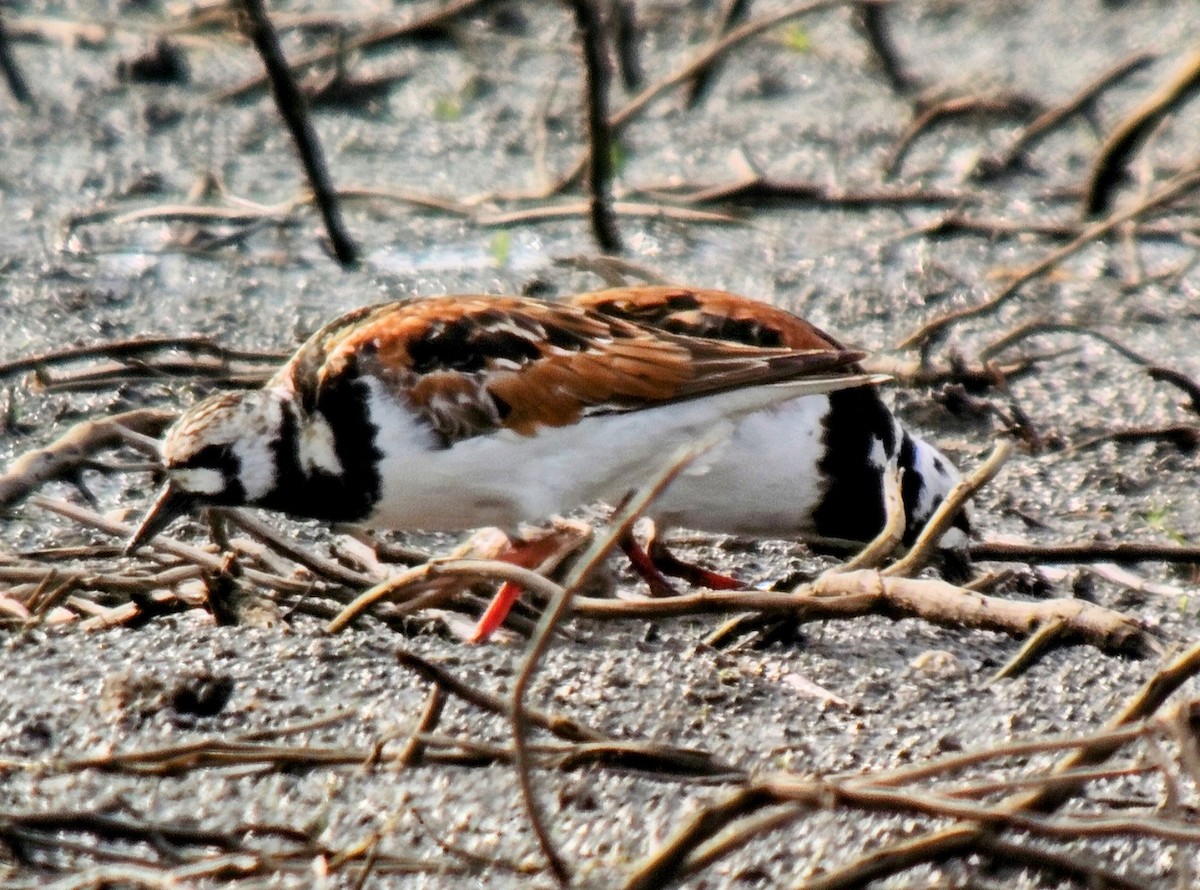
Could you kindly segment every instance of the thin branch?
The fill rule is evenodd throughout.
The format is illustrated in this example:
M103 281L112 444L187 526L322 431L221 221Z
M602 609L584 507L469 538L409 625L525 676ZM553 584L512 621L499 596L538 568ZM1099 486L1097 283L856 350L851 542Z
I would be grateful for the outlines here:
M322 215L334 254L343 267L356 265L358 251L343 222L336 192L329 174L322 149L310 116L307 101L298 86L284 56L277 36L264 7L263 0L240 0L246 19L246 32L254 44L266 69L278 110L290 132L297 148L317 205Z
M900 97L911 96L920 86L920 81L907 70L894 43L886 15L889 0L863 0L855 4L854 24L866 39L874 57L893 91Z
M990 315L1018 294L1026 284L1040 277L1066 259L1124 224L1161 209L1200 185L1200 167L1192 166L1169 180L1149 197L1132 208L1116 213L1104 220L1090 226L1069 243L1051 252L1016 275L1005 287L981 304L951 311L928 322L900 343L900 348L924 347L951 325L964 319Z
M891 577L869 570L827 574L797 592L745 591L705 591L674 597L621 601L577 596L573 610L580 616L603 620L636 620L702 614L722 614L753 611L768 614L784 614L802 622L853 619L872 614L897 619L916 617L940 626L989 630L1023 638L1050 620L1064 619L1072 637L1111 652L1137 654L1155 651L1157 644L1135 619L1079 599L1067 598L1031 602L988 596L938 580Z
M566 0L573 11L582 46L585 72L585 103L588 146L587 190L589 195L589 213L594 238L602 252L615 253L621 251L621 243L611 205L611 182L613 175L613 149L607 109L611 72L604 39L606 33L592 0Z
M97 418L77 424L61 437L46 447L29 452L16 459L0 476L0 507L6 507L22 499L48 481L76 476L97 451L126 443L125 432L131 431L142 435L157 436L177 417L176 412L153 409L136 409L107 417Z
M399 42L424 38L438 32L443 32L453 20L483 8L495 0L451 0L442 7L398 25L388 25L356 35L331 48L322 48L297 57L290 64L289 70L294 74L316 65L333 61L349 52L380 50ZM265 74L251 77L214 95L213 100L219 102L240 99L259 92L268 85L269 77Z
M915 574L928 560L944 534L958 517L967 502L974 494L995 477L1009 457L1013 446L1011 440L1001 440L995 447L985 462L970 475L956 484L926 523L919 536L905 556L884 570L883 574L887 576L903 576Z
M30 372L39 372L54 366L92 358L127 359L142 361L149 355L165 351L175 351L210 356L221 362L252 362L277 363L288 357L283 353L241 350L224 347L201 335L159 337L155 336L118 340L52 350L0 363L0 379Z
M972 173L972 177L977 180L987 180L1015 169L1030 151L1049 135L1079 114L1086 114L1094 105L1103 93L1121 83L1134 74L1143 70L1158 59L1155 53L1139 52L1121 61L1082 88L1078 93L1066 102L1048 110L1023 129L1001 156L981 159Z
M1093 164L1082 205L1084 217L1092 217L1109 211L1112 206L1117 188L1125 177L1128 164L1153 131L1169 113L1189 100L1200 87L1200 53L1191 55L1166 84L1130 114L1106 140Z
M963 118L1011 119L1026 120L1042 112L1037 102L1022 94L1004 92L999 94L958 96L942 100L924 107L898 139L884 166L883 179L892 179L897 176L913 145L919 137L935 127L948 121Z
M1104 541L1056 544L1042 544L1003 541L985 542L970 545L969 552L973 560L1015 561L1039 564L1087 563L1108 562L1122 564L1153 562L1187 565L1200 565L1200 546L1146 543L1123 541Z
M37 103L22 73L11 48L8 32L5 26L3 18L3 10L0 10L0 72L2 72L11 95L20 103L30 108L35 108Z
M513 684L509 699L509 716L512 729L517 772L531 824L554 875L564 885L571 879L570 871L556 848L545 823L531 782L526 735L527 722L524 698L541 659L548 648L555 628L570 610L576 591L603 562L649 505L691 461L712 447L716 440L703 440L677 450L662 469L640 490L634 493L612 519L605 535L596 537L569 572L560 590L555 593L541 617L527 650L525 658Z
M684 103L686 108L693 109L703 100L718 77L722 66L720 58L714 58L711 62L695 73L687 82ZM728 34L730 30L743 22L749 13L751 4L750 0L725 0L718 19L713 29L712 40L716 41Z

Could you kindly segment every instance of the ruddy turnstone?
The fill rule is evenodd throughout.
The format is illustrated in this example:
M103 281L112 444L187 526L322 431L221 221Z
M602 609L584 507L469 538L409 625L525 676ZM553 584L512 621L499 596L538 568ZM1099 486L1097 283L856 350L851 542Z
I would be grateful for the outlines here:
M903 428L873 385L804 396L740 417L732 434L698 473L685 471L651 507L657 524L756 537L792 537L868 542L885 524L884 475L892 466L903 470L902 493L906 521L904 543L911 543L960 476L949 460L933 446ZM765 348L846 351L838 341L795 314L759 301L716 290L656 286L620 288L579 295L570 302L608 316L679 335L703 337ZM676 561L656 537L649 554L656 568L708 586L728 586L728 578ZM964 513L940 541L945 571L960 576L967 570L963 552L969 527Z
M854 364L862 355L831 346L761 347L677 334L585 308L512 297L448 296L395 302L351 311L315 333L261 389L215 395L190 408L166 434L161 450L168 483L128 547L130 553L192 505L251 505L305 517L396 529L457 530L493 525L506 530L596 501L616 502L648 479L673 447L733 425L736 418L774 404L872 381Z

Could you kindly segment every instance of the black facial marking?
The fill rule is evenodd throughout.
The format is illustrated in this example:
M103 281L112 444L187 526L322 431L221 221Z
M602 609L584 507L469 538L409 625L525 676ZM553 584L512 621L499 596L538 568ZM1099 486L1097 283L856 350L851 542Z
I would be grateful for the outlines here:
M322 414L335 434L334 449L344 473L336 476L315 467L310 476L302 470L299 463L297 418L286 408L279 438L272 445L277 471L276 485L270 494L258 502L258 506L316 519L346 522L362 520L369 515L380 497L381 481L377 468L381 454L375 444L376 429L369 421L366 385L352 375L340 375L336 383L321 390L314 410Z
M433 323L423 335L409 342L409 352L415 373L422 374L438 370L449 370L471 373L483 370L491 360L509 360L520 364L540 358L541 353L536 343L531 339L513 331L486 327L490 323L500 323L506 318L500 312L486 311L471 317L463 317L448 323Z
M829 412L823 421L825 454L817 465L827 484L826 491L813 516L816 533L821 536L868 542L882 529L886 519L881 472L870 460L875 441L880 441L887 456L895 455L896 441L892 416L873 387L858 387L829 394Z
M239 461L229 444L207 445L195 452L182 467L212 469L221 473L224 483L223 490L213 495L203 494L203 500L208 503L218 505L239 505L245 503L245 494L239 478Z

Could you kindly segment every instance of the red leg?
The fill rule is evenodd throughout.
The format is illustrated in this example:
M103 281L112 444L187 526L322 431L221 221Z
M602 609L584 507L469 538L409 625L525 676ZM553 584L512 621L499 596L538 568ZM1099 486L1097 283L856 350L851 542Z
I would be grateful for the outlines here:
M629 560L632 568L647 584L653 597L676 596L678 594L650 554L637 543L632 534L628 533L622 539L619 545Z
M681 578L690 585L716 590L726 590L743 589L745 584L732 577L683 560L674 555L656 536L651 540L647 555L660 574Z
M522 588L513 582L504 582L492 599L478 621L468 641L474 644L485 642L503 623L511 609L522 593Z
M652 538L648 549L643 549L634 539L632 535L627 535L620 543L621 548L628 558L634 571L647 583L653 596L672 596L678 594L673 585L667 580L667 576L682 578L688 585L718 590L743 589L746 585L734 578L682 560L669 551L656 537Z
M522 587L512 582L504 582L499 589L481 616L468 641L472 643L483 643L501 626L522 592ZM536 569L547 559L556 554L563 544L552 534L543 538L532 541L510 542L507 548L494 558L498 560L527 568Z

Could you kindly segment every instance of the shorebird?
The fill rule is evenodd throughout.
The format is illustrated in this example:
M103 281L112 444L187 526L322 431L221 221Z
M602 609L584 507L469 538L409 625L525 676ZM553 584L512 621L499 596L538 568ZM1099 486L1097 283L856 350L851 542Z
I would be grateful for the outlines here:
M748 537L802 539L814 544L861 544L874 538L886 523L885 486L888 475L902 470L901 494L905 513L904 544L911 544L961 476L949 459L932 445L905 429L886 405L876 385L864 385L799 396L740 416L731 434L701 461L683 471L649 508L656 532L644 549L628 534L621 545L637 572L658 596L673 592L666 576L678 577L695 586L727 590L746 586L739 579L678 559L663 542L665 528L679 527ZM798 316L766 303L722 291L668 286L643 286L613 289L574 296L569 302L612 319L631 322L663 332L761 348L787 348L841 355L847 350L834 338ZM969 520L963 511L938 543L943 572L957 580L970 574L966 548ZM498 628L520 592L514 585L504 585L476 626L473 639L483 640Z
M130 553L190 508L207 505L263 507L296 516L407 530L462 530L494 525L514 534L520 525L597 501L616 503L646 482L673 448L723 430L733 431L738 419L776 404L876 381L855 364L862 354L834 347L764 347L682 335L580 306L513 297L450 296L404 300L352 311L321 328L261 389L214 395L191 408L168 430L161 447L167 484L128 546ZM526 555L517 539L506 558L517 564L540 555Z

